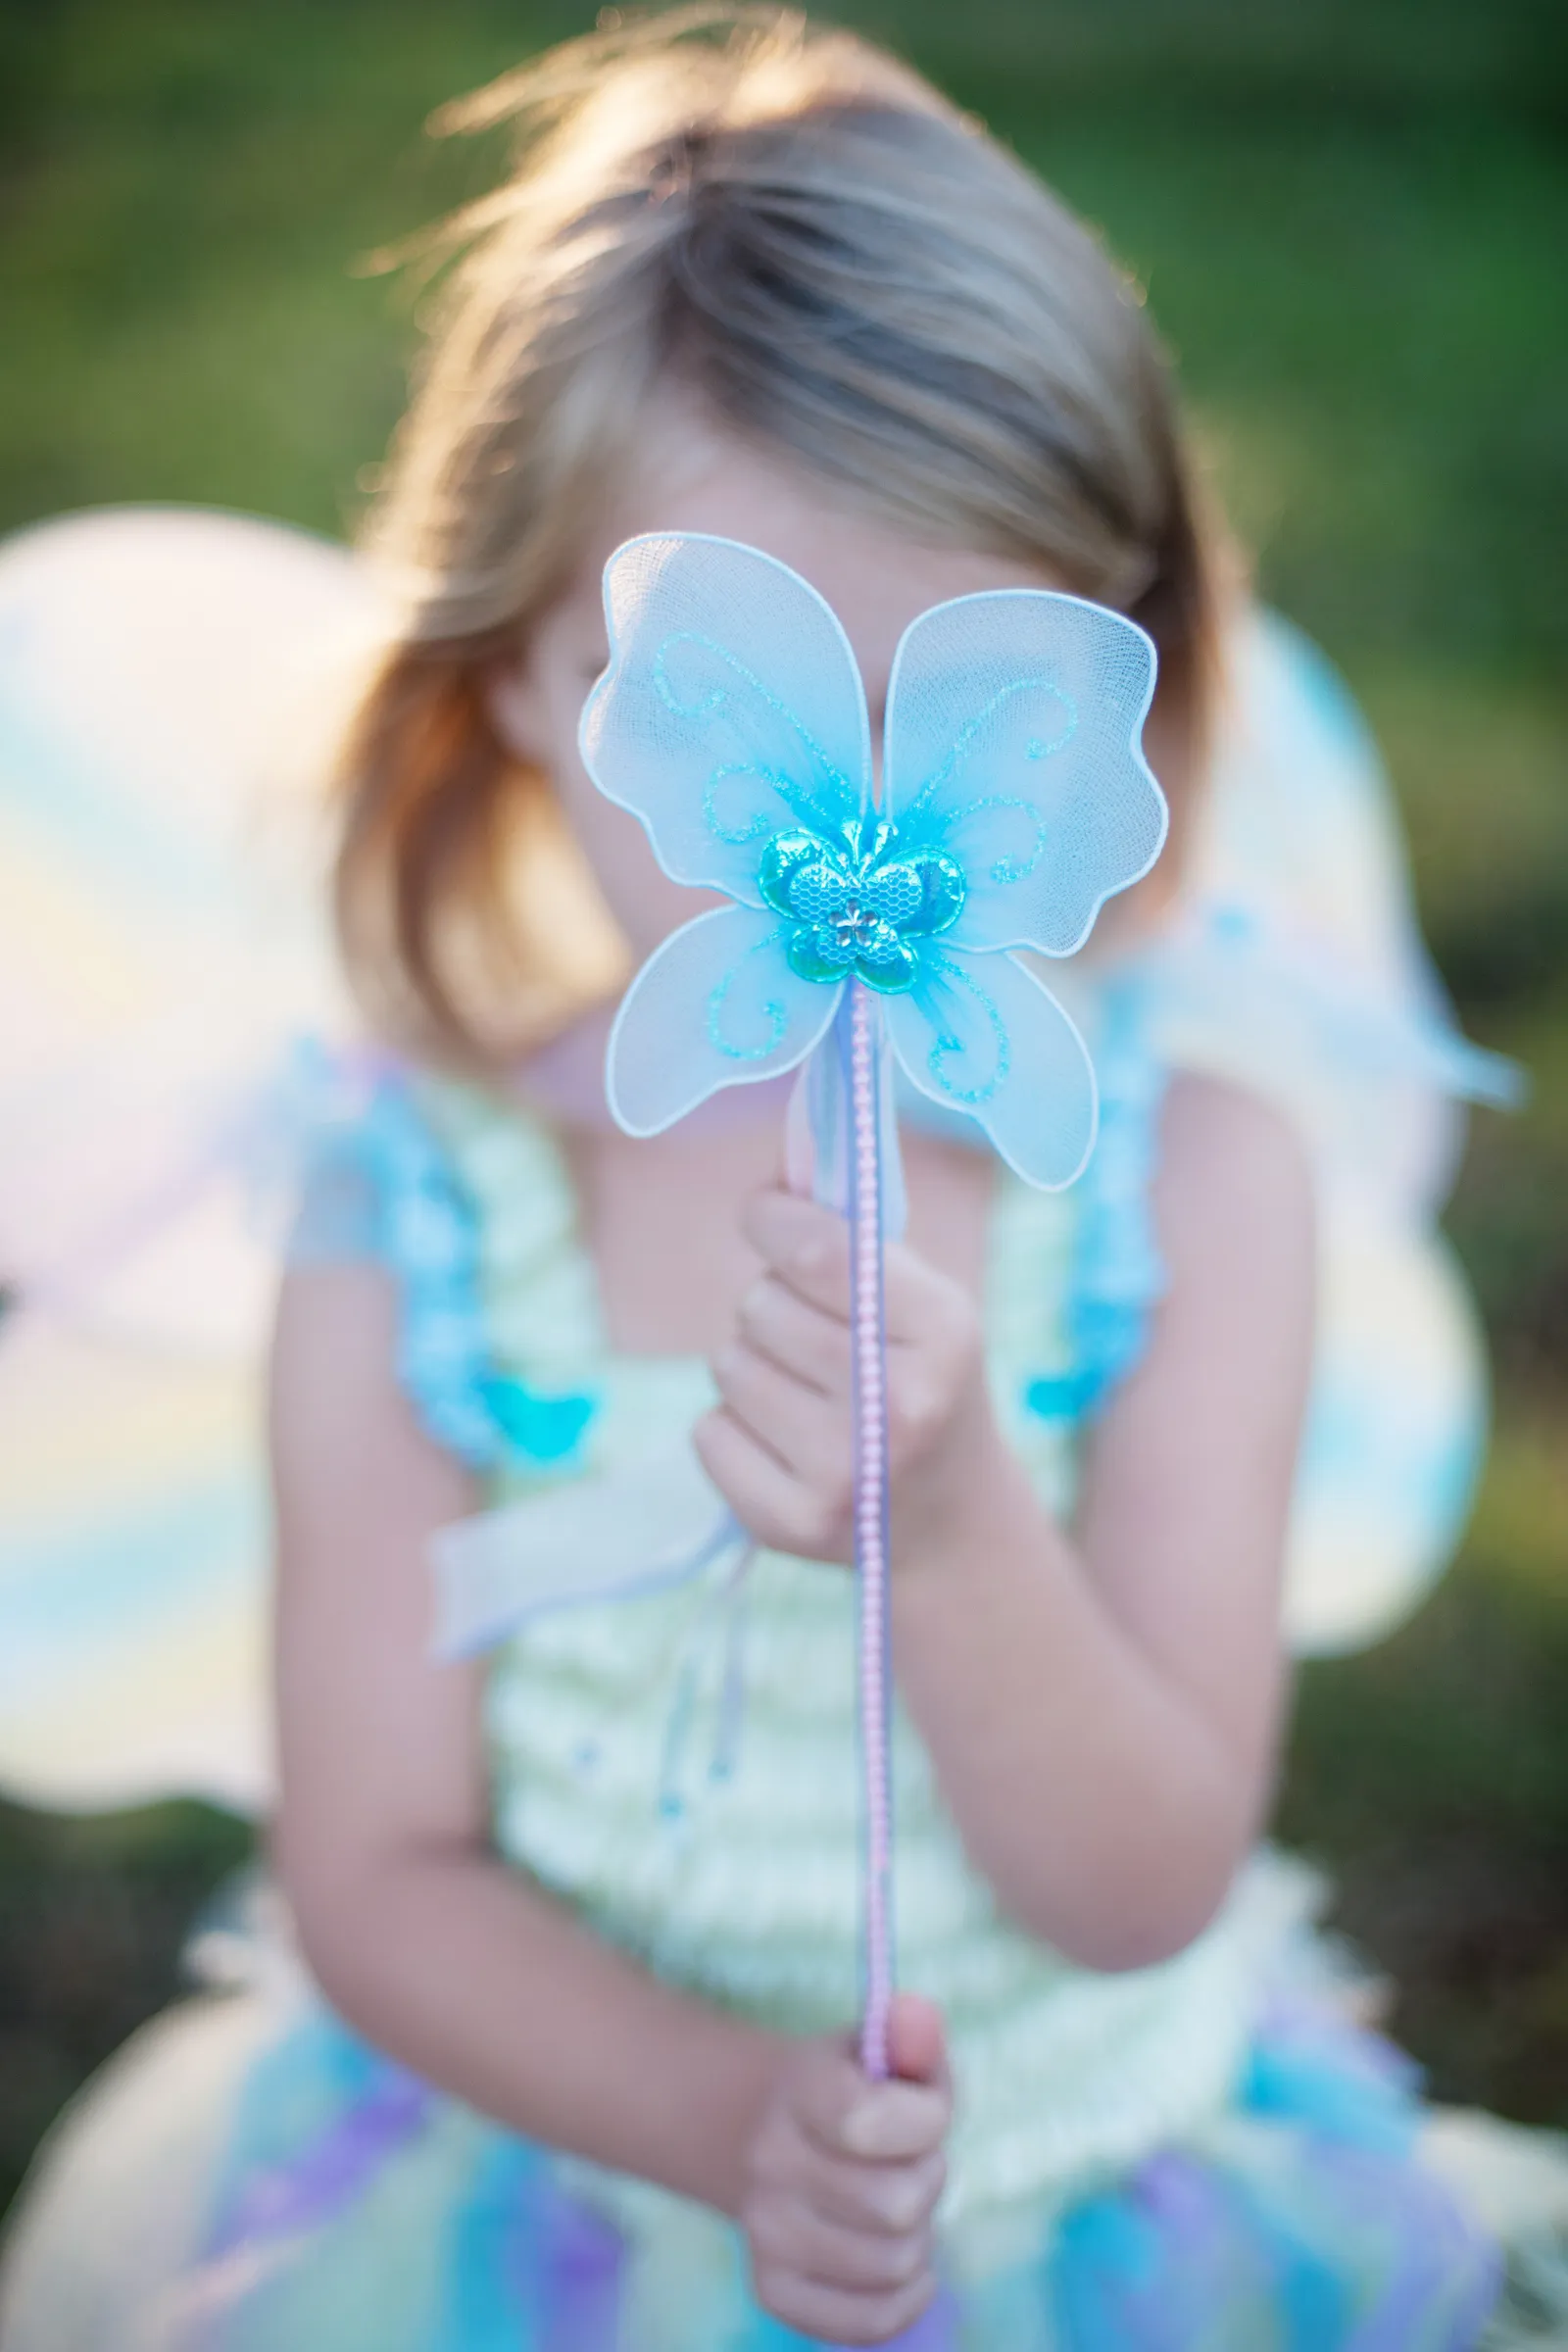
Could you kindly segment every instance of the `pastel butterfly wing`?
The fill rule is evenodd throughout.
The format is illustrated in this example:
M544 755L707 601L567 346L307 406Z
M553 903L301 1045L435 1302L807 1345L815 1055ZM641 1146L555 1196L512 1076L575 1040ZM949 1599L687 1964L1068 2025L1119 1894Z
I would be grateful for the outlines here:
M885 1000L885 1014L896 1055L915 1086L933 1102L977 1119L1004 1159L1025 1180L1047 1190L1062 1189L1081 1173L1095 1142L1098 1095L1091 1061L1076 1027L1049 991L1013 955L976 955L942 943L924 959L921 978L909 992Z
M1164 799L1141 752L1141 728L1154 689L1155 649L1142 630L1119 614L1080 599L1040 591L1003 591L966 597L936 607L911 623L899 646L890 686L884 802L906 851L932 850L956 858L965 871L966 901L950 936L954 947L988 951L1019 946L1061 956L1082 946L1104 900L1150 870L1168 827Z
M605 571L612 661L584 710L580 740L585 765L604 793L641 817L664 870L679 882L715 888L750 906L762 905L757 872L769 838L791 826L837 838L858 821L869 803L869 729L860 678L843 629L825 603L794 572L759 551L719 538L668 533L635 539L617 551Z
M788 927L773 910L726 906L698 916L668 937L637 973L616 1016L608 1049L607 1091L612 1112L622 1129L635 1136L662 1132L722 1088L770 1078L797 1066L825 1034L843 989L800 979L785 958L783 940Z

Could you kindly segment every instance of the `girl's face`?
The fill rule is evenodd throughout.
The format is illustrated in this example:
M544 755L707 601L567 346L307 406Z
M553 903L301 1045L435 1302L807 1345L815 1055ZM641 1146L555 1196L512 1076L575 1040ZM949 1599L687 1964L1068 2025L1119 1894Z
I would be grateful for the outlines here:
M584 700L609 660L601 579L607 559L624 541L655 530L719 535L757 547L804 576L837 613L857 658L868 700L875 747L895 650L907 623L934 605L974 591L1060 586L1042 570L998 557L922 547L850 509L831 487L710 422L690 398L662 395L637 461L598 519L574 580L537 623L523 662L494 675L490 692L492 717L510 748L553 777L562 808L636 960L717 898L665 877L638 819L598 793L583 767L576 737Z

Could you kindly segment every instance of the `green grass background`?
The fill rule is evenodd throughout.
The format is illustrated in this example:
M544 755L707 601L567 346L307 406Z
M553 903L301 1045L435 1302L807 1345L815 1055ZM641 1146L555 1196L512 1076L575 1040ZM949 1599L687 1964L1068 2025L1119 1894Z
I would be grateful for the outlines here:
M1268 594L1317 636L1349 676L1385 745L1407 815L1427 928L1471 1032L1530 1065L1536 1093L1522 1115L1479 1121L1449 1222L1483 1298L1497 1360L1497 1441L1459 1566L1417 1621L1375 1652L1304 1672L1279 1826L1337 1872L1340 1918L1400 1984L1395 2023L1443 2095L1568 2122L1568 13L1527 0L868 0L839 13L896 40L1049 174L1136 269L1181 366L1196 425ZM258 510L334 532L351 526L399 404L412 331L409 297L357 263L483 182L495 153L429 142L420 125L433 105L591 20L587 10L544 0L0 0L0 528L101 500L191 500ZM186 1804L105 1821L56 1821L0 1808L0 2196L80 2076L172 1988L180 1931L203 1894L244 1856L243 1832Z

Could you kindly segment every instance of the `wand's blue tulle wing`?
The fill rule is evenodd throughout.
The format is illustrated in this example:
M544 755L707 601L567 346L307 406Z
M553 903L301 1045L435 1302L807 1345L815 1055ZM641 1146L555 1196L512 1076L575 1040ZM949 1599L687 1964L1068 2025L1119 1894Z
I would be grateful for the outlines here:
M720 1088L774 1076L799 1064L827 1030L842 989L800 979L785 960L786 925L763 905L758 877L765 845L783 829L804 827L828 840L846 834L870 806L869 727L859 673L837 617L802 578L761 552L707 535L665 534L631 540L608 564L605 589L612 661L584 710L580 740L585 762L602 791L642 819L662 868L676 880L722 890L739 905L699 918L669 938L636 976L613 1027L607 1087L616 1121L635 1135L662 1131Z
M772 834L792 824L832 836L855 822L869 803L869 726L858 673L844 632L828 606L796 573L760 552L724 539L669 533L630 540L607 565L605 591L612 659L584 710L580 743L588 771L607 796L640 816L664 870L679 882L715 888L751 907L763 904L756 881L762 848Z
M1116 613L1073 598L1045 592L1009 591L964 597L933 609L910 624L898 650L890 682L882 805L906 853L938 852L963 870L965 899L956 923L923 954L917 985L886 1007L894 1049L912 1082L931 1099L974 1116L1006 1161L1027 1180L1052 1190L1073 1182L1092 1152L1097 1117L1094 1073L1079 1034L1052 996L1007 951L1015 946L1063 956L1082 945L1103 901L1149 871L1166 836L1166 804L1140 751L1140 731L1153 689L1155 651L1142 631Z
M1096 1084L1090 1057L1076 1027L1043 984L1012 955L979 955L943 948L932 956L914 990L885 1002L885 1013L895 1054L914 1085L933 1101L976 1118L1001 1155L1027 1181L1048 1190L1063 1189L1081 1173L1093 1149L1097 1123Z
M671 935L641 968L616 1014L608 1053L607 1087L612 1113L626 1132L640 1136L656 1134L685 1115L721 1087L770 1078L801 1063L826 1032L843 990L803 981L788 967L779 941L785 927L773 911L736 906L705 912Z
M957 858L968 880L964 909L949 937L954 947L985 951L1020 947L1063 956L1082 945L1103 901L1150 870L1166 837L1166 806L1140 749L1140 733L1154 688L1155 649L1142 630L1119 614L1072 597L1047 592L1004 591L965 597L934 608L911 623L899 648L890 684L883 805L906 848L931 847Z

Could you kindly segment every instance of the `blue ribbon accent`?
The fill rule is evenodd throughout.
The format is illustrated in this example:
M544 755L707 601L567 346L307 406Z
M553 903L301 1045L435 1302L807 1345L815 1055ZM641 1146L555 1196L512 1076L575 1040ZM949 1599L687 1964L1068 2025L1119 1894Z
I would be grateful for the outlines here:
M549 1396L530 1390L526 1384L514 1376L491 1373L480 1376L478 1387L484 1404L511 1451L544 1466L565 1460L576 1451L596 1409L592 1396L575 1395Z

